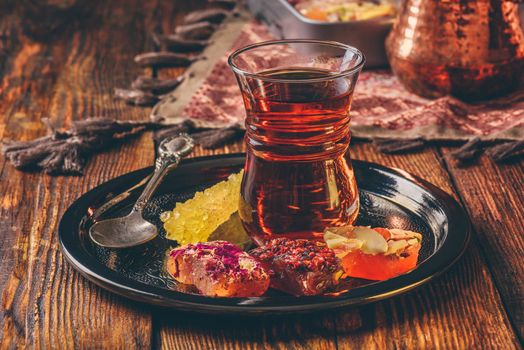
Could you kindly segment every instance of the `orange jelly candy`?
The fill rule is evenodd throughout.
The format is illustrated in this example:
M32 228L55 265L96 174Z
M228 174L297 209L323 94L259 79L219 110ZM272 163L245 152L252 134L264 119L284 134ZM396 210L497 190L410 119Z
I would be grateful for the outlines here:
M342 262L343 268L346 276L371 280L385 280L403 274L412 270L416 267L421 246L422 234L411 231L396 229L376 228L349 226L326 229L324 239L329 248L333 249Z

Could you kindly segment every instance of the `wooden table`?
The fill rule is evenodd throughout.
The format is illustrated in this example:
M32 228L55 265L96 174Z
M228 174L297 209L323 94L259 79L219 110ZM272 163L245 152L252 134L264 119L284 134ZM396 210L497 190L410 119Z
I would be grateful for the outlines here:
M373 145L364 143L352 145L352 157L403 169L430 181L456 197L467 209L474 226L473 239L464 257L447 273L433 282L403 296L361 307L319 315L245 319L193 315L141 305L105 291L84 279L67 264L59 249L57 241L57 225L66 208L84 192L114 177L153 164L153 143L149 133L116 149L107 150L91 159L83 177L53 177L37 173L21 173L0 157L0 348L36 347L121 348L292 348L521 348L524 332L524 162L498 166L483 156L475 166L461 168L451 159L448 147L433 147L412 155L387 156L377 152ZM133 55L153 47L147 32L158 27L169 33L183 12L198 6L203 1L130 1L93 2L93 13L79 24L68 28L42 43L30 41L19 33L19 19L8 11L8 3L1 12L0 32L5 34L0 39L0 139L28 140L46 134L40 118L49 117L56 126L68 126L72 121L94 116L141 120L147 119L149 110L128 106L112 97L113 88L127 86L141 71L132 62ZM193 156L241 151L242 145L236 144L213 152L197 149ZM174 75L176 71L163 71L162 75Z

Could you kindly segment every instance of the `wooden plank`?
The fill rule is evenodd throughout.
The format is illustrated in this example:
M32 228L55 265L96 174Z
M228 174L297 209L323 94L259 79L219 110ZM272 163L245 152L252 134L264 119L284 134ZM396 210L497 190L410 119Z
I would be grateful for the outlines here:
M250 318L201 315L170 311L158 311L153 314L155 327L155 345L164 349L251 349L264 348L287 349L291 348L322 349L332 349L336 347L334 321L331 316L316 316L311 319L302 315L266 318ZM216 154L245 152L245 145L239 142L216 150L207 150L197 147L191 156L202 156Z
M249 318L235 317L228 317L217 315L199 315L176 312L162 312L154 315L155 323L159 325L158 344L162 349L320 349L332 349L336 348L334 322L331 316L322 315L308 316L300 315L277 317L253 317Z
M59 347L65 340L68 347L83 348L142 348L150 346L152 327L149 308L140 307L94 286L72 270L58 251L56 232L58 220L69 204L81 194L98 184L123 173L149 165L153 159L152 143L149 137L142 137L125 144L116 150L94 157L87 168L84 176L79 178L42 178L36 189L35 218L31 231L29 275L29 308L26 320L28 344L38 347ZM101 3L87 24L88 29L75 32L69 43L70 48L66 54L67 60L54 88L49 111L57 125L68 125L72 120L95 116L107 116L119 118L142 120L147 118L147 111L127 106L122 102L113 99L112 94L115 87L127 85L138 71L132 61L133 55L143 50L147 37L148 18L153 12L152 3L116 1Z
M381 302L328 314L280 318L268 318L241 319L201 316L168 312L154 313L157 342L164 348L274 348L316 348L331 347L335 344L339 349L364 348L518 348L518 341L504 310L497 290L491 281L490 273L474 241L461 261L442 277L421 288L406 295ZM404 169L423 178L452 193L453 188L446 170L441 167L437 152L430 150L411 155L389 156L378 153L371 144L358 144L353 147L353 157Z
M149 308L131 302L99 289L71 269L59 252L56 233L59 218L71 202L87 190L118 175L149 165L153 162L153 145L149 134L131 141L114 150L99 155L90 160L84 177L50 177L39 174L26 174L14 170L4 159L0 159L0 233L3 238L0 242L0 256L2 263L0 278L1 301L0 320L0 342L2 348L29 347L55 348L59 347L92 348L142 348L150 346L151 334L151 318ZM53 42L35 43L24 39L18 52L12 52L12 57L3 63L4 71L0 94L1 135L3 139L30 139L46 133L40 117L50 116L53 123L59 126L67 126L72 120L95 116L104 116L142 120L147 118L149 110L130 107L112 98L113 87L127 86L140 71L132 63L133 55L143 50L149 41L147 34L152 27L156 3L136 1L101 2L79 31L63 34ZM170 6L170 12L174 11L174 2L163 2L162 6Z
M67 209L67 205L79 195L78 189L85 190L94 184L96 177L92 176L90 181L85 178L78 178L73 181L68 179L47 177L39 181L33 194L35 201L33 207L34 217L30 230L28 275L27 288L28 308L26 318L26 345L38 348L57 348L64 346L75 348L133 348L149 346L151 331L151 318L148 308L139 307L125 300L100 289L84 279L67 264L58 247L56 231L60 216ZM106 168L108 176L116 175L119 169L133 169L135 164L144 161L139 157L129 157L124 161L115 162Z
M147 134L122 146L118 151L110 151L93 158L82 178L52 178L37 174L20 174L0 158L0 259L2 266L0 277L0 348L25 347L74 347L143 348L151 345L172 348L255 348L262 347L329 348L378 347L509 348L518 347L518 340L503 309L499 294L492 281L490 273L475 241L461 261L446 275L413 293L387 301L330 315L303 317L236 319L197 316L168 311L154 312L156 330L151 344L151 322L150 309L105 292L82 278L67 265L58 251L56 229L59 218L70 203L83 192L115 176L151 164L153 157L152 142ZM181 8L171 2L143 3L136 0L131 2L117 1L102 5L83 30L63 36L58 43L47 45L24 42L0 68L4 68L0 96L0 138L30 139L45 133L39 117L51 115L56 125L66 125L73 120L95 115L145 119L148 111L129 107L111 97L113 87L127 85L139 71L131 63L132 55L149 43L147 32L160 22L166 33L180 17ZM377 154L371 145L358 145L353 149L356 157L403 168L427 179L450 192L453 188L446 172L439 164L438 155L432 150L408 156L385 156ZM522 288L511 294L513 279L504 279L503 274L509 262L500 263L487 256L506 305L518 303ZM506 216L502 209L493 217L504 222L495 228L505 228L519 213L523 198L514 187L508 200L512 209ZM498 260L511 241L491 248L492 234L485 242L480 242L482 252L494 252ZM240 151L243 147L237 144L212 152L197 148L192 156ZM505 179L517 187L520 173L512 171ZM464 197L474 180L462 184L454 179ZM188 7L198 6L197 2L189 2ZM479 232L481 238L490 231ZM511 272L522 266L514 265ZM501 204L502 196L494 202Z
M524 222L524 162L514 162L509 164L497 165L485 156L481 157L476 165L461 167L450 156L451 149L444 147L443 152L445 161L457 189L462 197L471 219L476 232L476 241L485 257L512 323L517 331L521 341L524 341L524 236L523 232Z
M26 332L25 325L25 317L27 309L27 300L26 296L28 259L27 252L29 244L29 237L26 233L29 229L29 222L32 216L31 208L21 208L21 203L32 196L33 186L30 181L35 180L35 176L27 176L22 183L20 178L13 177L11 172L7 171L5 161L1 159L0 164L1 173L0 178L0 234L2 238L0 242L0 262L1 266L0 281L0 348L6 349L24 345Z
M484 259L479 252L477 243L473 240L465 255L453 268L440 278L406 295L374 304L339 313L336 319L338 348L456 348L460 349L477 348L518 348L518 340L503 308L499 293L492 281L490 272ZM415 154L390 156L379 153L371 144L358 144L353 147L353 158L362 159L402 169L426 179L449 193L453 193L454 188L446 171L439 162L439 155L433 150L427 150Z
M0 236L0 259L2 270L0 274L0 292L1 296L0 315L0 348L25 347L27 334L25 317L28 310L28 275L30 235L31 223L35 217L31 199L34 195L34 190L40 176L34 174L21 174L13 169L4 159L0 157ZM2 19L3 30L8 29L9 39L3 41L4 54L1 61L2 77L0 88L0 139L12 138L29 139L42 134L41 125L38 121L39 114L31 109L32 99L28 96L30 91L34 91L35 102L44 90L52 89L54 79L60 73L58 68L50 74L50 79L40 80L31 78L50 68L42 58L51 54L43 45L24 41L15 29L16 21L11 17ZM62 57L56 57L59 63Z

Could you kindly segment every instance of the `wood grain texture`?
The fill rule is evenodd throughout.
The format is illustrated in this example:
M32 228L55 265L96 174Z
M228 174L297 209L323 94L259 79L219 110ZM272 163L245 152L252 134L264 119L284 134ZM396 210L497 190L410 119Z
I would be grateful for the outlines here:
M353 312L340 313L336 322L338 344L340 348L445 348L461 349L484 348L519 348L518 341L504 310L501 306L500 296L491 279L491 275L484 258L480 255L477 243L473 241L462 259L444 275L428 284L406 295L357 309ZM456 197L449 175L441 165L438 153L431 149L408 155L385 155L380 153L370 144L356 144L352 153L354 159L363 159L394 167L400 168L431 182Z
M83 177L49 177L44 175L17 172L1 158L0 204L1 234L7 238L0 241L2 265L0 277L1 302L0 321L0 343L2 348L30 347L43 348L149 348L152 333L150 310L97 288L71 269L59 251L56 233L58 222L64 211L79 195L102 182L119 175L151 164L154 156L150 135L146 135L95 157L90 161ZM74 120L97 116L142 120L147 118L149 111L130 107L112 97L114 87L129 84L140 72L132 63L133 55L148 48L147 33L152 25L155 3L135 1L115 1L106 3L99 2L92 15L79 30L62 33L46 43L36 43L19 36L5 45L12 43L10 55L2 61L0 136L4 139L30 139L46 133L40 118L49 116L53 124L66 127Z
M249 318L200 315L172 312L163 312L154 314L155 320L158 324L157 343L162 349L320 349L332 349L336 348L334 321L332 317L299 315L282 317L255 317Z
M93 157L83 177L50 177L41 174L17 172L0 157L0 345L0 349L25 348L135 348L198 349L209 348L244 349L293 348L297 349L408 348L520 348L518 334L522 335L522 279L523 222L522 163L499 167L482 158L480 164L466 169L457 168L449 159L449 150L443 149L444 161L434 148L411 155L386 156L378 153L370 143L353 145L353 157L404 169L430 181L450 193L457 192L472 217L476 237L462 260L442 277L409 294L366 306L324 314L265 318L235 318L193 315L141 305L102 290L83 278L68 265L59 251L56 230L61 215L76 198L93 187L118 175L150 165L153 161L153 144L149 133ZM163 1L116 0L94 2L91 16L77 26L59 33L49 42L32 42L20 35L20 20L5 11L6 3L0 4L0 138L26 140L46 134L40 118L49 117L56 126L67 126L73 121L96 115L139 120L147 119L149 109L134 108L112 98L114 87L126 87L139 74L150 74L149 69L139 69L132 64L134 54L153 48L149 32L153 30L169 33L188 11L202 6L205 1ZM196 147L191 157L244 151L241 142L211 151ZM160 77L171 77L182 71L174 69L159 71Z
M472 243L465 255L450 271L426 286L403 296L373 304L326 314L280 318L267 318L241 319L162 312L154 314L155 321L156 343L166 349L233 348L239 349L276 348L337 348L341 349L440 348L455 348L459 349L480 348L494 349L519 347L518 340L502 306L499 294L492 281L490 272L480 254L476 243ZM358 144L353 146L352 157L404 169L437 185L449 193L453 193L452 183L445 169L441 166L437 152L431 149L411 155L389 156L378 153L372 144Z
M465 168L459 166L450 156L451 149L445 148L443 151L444 159L457 189L460 193L471 218L473 226L477 234L475 238L483 254L494 277L495 283L501 294L503 302L513 324L517 330L521 341L524 341L524 190L524 161L500 165L495 164L486 156L481 157L476 165Z
M13 348L27 344L27 336L26 317L30 311L28 292L29 288L29 266L32 259L30 255L31 246L34 242L31 236L32 224L37 214L32 200L41 177L35 174L20 174L1 158L0 163L0 216L2 240L0 240L0 249L2 269L0 276L1 305L0 312L0 343L2 348ZM40 99L45 102L43 108L47 107L45 90L51 89L58 72L51 73L43 80L37 79L44 72L49 71L49 66L43 58L52 54L52 50L35 43L24 42L14 27L18 22L11 16L6 21L11 23L9 30L9 38L4 41L6 50L2 56L2 78L0 94L2 101L0 105L1 120L0 138L15 137L19 139L29 139L41 134L40 114L34 107ZM2 21L3 27L6 28L6 22Z

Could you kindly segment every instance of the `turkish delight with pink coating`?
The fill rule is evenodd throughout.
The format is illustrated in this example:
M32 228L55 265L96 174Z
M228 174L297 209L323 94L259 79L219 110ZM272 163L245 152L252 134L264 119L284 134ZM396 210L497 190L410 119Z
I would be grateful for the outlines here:
M171 250L167 256L166 268L169 274L178 282L190 285L194 285L201 294L214 297L254 297L263 295L269 287L269 276L262 264L238 247L226 241L214 241L204 243L188 244Z

